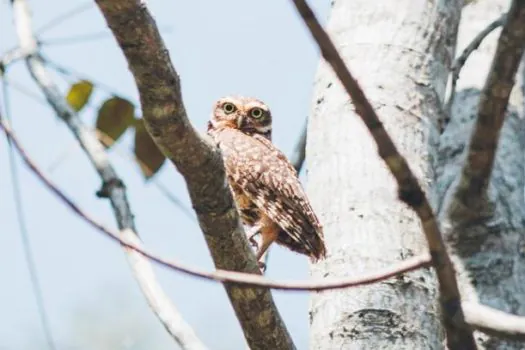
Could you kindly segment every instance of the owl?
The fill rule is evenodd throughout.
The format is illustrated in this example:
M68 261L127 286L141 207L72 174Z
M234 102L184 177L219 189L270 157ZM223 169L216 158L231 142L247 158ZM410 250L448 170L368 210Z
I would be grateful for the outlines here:
M282 152L271 143L272 117L269 107L261 101L253 98L229 96L219 99L215 104L211 119L208 124L208 133L214 140L221 151L225 166L227 179L243 224L250 227L249 234L251 242L255 234L261 234L261 241L256 253L258 263L273 241L295 252L309 256L314 261L325 257L325 249L322 228L311 206L299 180L297 172Z

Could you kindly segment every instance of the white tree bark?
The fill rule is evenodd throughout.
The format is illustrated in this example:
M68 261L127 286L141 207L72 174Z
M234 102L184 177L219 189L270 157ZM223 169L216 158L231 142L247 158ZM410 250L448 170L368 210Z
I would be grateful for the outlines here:
M448 70L454 55L455 38L462 1L453 0L427 1L411 0L389 1L361 1L335 1L328 29L338 48L382 119L383 123L427 191L432 188L434 176L432 165L436 155L440 121L444 119L442 109ZM426 251L426 244L417 216L397 199L397 188L392 177L378 156L375 145L364 126L354 113L351 102L330 69L322 62L315 84L313 113L309 123L307 158L309 173L308 187L311 200L323 223L329 256L326 260L312 267L312 274L317 277L354 275L391 264L395 261ZM433 274L425 270L370 286L321 293L313 296L311 304L311 349L437 349L443 347L444 333L440 321L436 284Z
M460 276L462 298L466 300L478 300L482 303L513 314L525 315L525 215L524 190L525 186L524 171L525 128L524 119L524 70L522 66L508 106L506 119L501 133L489 188L488 199L478 201L475 206L464 207L455 192L461 166L465 158L468 144L477 112L480 90L483 86L493 57L500 29L485 39L479 49L472 54L461 72L450 121L440 139L439 158L437 169L437 188L439 195L439 217L448 243L455 256L455 263ZM510 0L476 1L464 8L458 39L458 53L486 26L509 8ZM481 348L492 349L524 349L523 343L503 341L476 333Z

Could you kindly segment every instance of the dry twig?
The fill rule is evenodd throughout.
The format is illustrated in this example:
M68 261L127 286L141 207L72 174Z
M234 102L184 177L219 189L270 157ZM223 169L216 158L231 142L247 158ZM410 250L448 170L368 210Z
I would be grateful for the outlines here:
M472 41L463 51L459 57L457 57L452 66L451 70L452 78L450 92L450 96L446 104L446 109L447 115L450 115L455 96L455 92L460 73L467 60L474 51L478 49L478 48L486 37L493 31L497 28L503 25L506 19L507 13L503 14L497 19L492 22L475 37Z
M396 147L364 93L349 71L330 38L318 21L313 12L305 0L293 0L298 11L320 49L323 57L329 63L352 100L356 111L370 132L377 145L379 154L398 183L399 198L413 209L420 219L432 258L432 262L437 274L440 290L440 298L449 349L477 349L472 332L465 323L455 271L445 246L438 224L431 207L422 189L403 156L398 152Z

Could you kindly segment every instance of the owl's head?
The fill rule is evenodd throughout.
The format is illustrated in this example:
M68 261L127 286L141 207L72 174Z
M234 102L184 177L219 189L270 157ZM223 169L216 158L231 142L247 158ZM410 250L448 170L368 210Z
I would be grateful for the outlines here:
M228 96L220 99L215 103L213 112L208 126L208 130L212 129L217 130L224 128L230 128L238 130L249 135L260 134L270 139L271 138L272 120L271 112L266 104L259 100L254 98L234 96Z

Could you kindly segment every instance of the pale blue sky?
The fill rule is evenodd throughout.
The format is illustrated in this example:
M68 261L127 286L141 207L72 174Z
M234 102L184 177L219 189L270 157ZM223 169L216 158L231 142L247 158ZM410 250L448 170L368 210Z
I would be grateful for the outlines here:
M313 82L319 58L317 49L289 1L194 0L190 1L150 1L149 6L163 32L163 37L181 79L184 101L190 119L199 130L204 131L213 101L225 94L254 95L269 104L274 116L274 141L287 155L291 152L310 108ZM117 343L138 343L128 349L169 349L174 348L161 325L152 314L131 274L120 247L85 224L48 192L28 169L18 162L27 225L53 333L60 349L82 349L82 337L92 338L91 345L99 338L113 337ZM116 226L108 202L95 196L100 180L64 125L44 102L42 95L31 80L23 63L19 62L8 70L8 80L35 95L30 97L14 88L10 88L11 115L17 133L30 155L75 202L108 225ZM104 85L106 89L96 87L90 106L80 115L86 123L93 125L97 107L109 95L108 88L137 102L137 91L124 59L93 1L89 9L41 35L40 39L51 41L43 49L44 54L52 60ZM0 137L0 219L2 226L0 237L0 276L3 286L0 290L0 349L33 349L44 341L22 248L13 199L11 178L8 169L8 148L4 137ZM139 233L147 246L160 254L205 268L213 268L200 228L175 207L151 184L145 184L135 165L118 154L128 153L132 134L128 132L111 153L113 163L126 184ZM187 320L211 349L244 349L244 340L222 285L197 280L165 269L156 268L161 283ZM308 342L308 294L273 292L275 300L298 349L306 349ZM268 274L271 278L308 279L307 259L278 247L272 250ZM57 16L88 2L60 0L50 2L34 0L30 3L36 30ZM16 45L9 1L0 2L0 54ZM164 184L189 207L189 201L183 180L170 163L165 165L155 179ZM80 36L100 32L108 33L98 40L65 45L52 45L52 39ZM310 1L324 23L328 13L329 1ZM63 90L67 91L68 81L59 74L53 74ZM123 329L128 338L122 336L111 329ZM65 154L65 158L57 167L50 169Z

